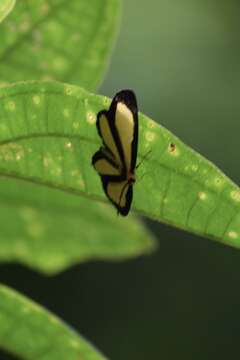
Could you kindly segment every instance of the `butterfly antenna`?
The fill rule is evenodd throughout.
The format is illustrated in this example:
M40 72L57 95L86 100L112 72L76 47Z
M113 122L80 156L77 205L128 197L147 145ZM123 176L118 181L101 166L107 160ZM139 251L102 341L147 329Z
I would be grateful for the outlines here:
M143 157L140 162L136 165L136 169L141 165L152 151L151 148Z

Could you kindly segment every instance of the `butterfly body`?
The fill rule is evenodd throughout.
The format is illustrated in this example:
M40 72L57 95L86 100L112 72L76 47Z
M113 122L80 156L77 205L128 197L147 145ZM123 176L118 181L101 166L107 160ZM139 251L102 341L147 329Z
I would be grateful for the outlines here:
M94 155L92 159L92 164L101 177L103 188L107 196L117 209L121 215L127 215L130 209L133 195L133 185L136 181L135 176L135 171L137 155L138 137L138 124L137 103L134 93L130 90L123 90L117 93L113 99L109 109L100 111L97 116L97 127L99 135L102 139L103 145Z

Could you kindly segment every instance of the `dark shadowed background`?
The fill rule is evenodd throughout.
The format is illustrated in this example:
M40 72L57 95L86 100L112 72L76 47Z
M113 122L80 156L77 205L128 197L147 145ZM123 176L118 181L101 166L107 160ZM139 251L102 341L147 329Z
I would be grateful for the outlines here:
M19 290L56 313L92 342L112 360L147 360L158 359L171 360L240 359L240 251L160 224L147 221L148 225L159 239L159 251L151 256L119 263L94 262L76 266L55 277L47 278L20 266L0 266L0 281ZM240 44L239 22L240 14L239 0L125 0L120 32L109 70L99 92L112 97L118 89L131 88L136 91L140 110L166 127L186 143L215 163L238 184L240 183L239 156L240 112Z

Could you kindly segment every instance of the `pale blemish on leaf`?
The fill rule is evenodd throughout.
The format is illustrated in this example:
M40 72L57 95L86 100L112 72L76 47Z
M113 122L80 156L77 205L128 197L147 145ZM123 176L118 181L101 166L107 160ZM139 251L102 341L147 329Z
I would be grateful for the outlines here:
M71 35L70 40L70 41L74 42L78 42L81 38L81 34L79 33L75 33Z
M152 129L157 128L158 124L156 122L150 121L149 121L147 125L149 129Z
M30 311L29 307L28 307L24 305L21 309L22 313L26 314L30 313Z
M70 340L69 343L71 347L72 345L72 347L77 349L81 347L80 346L79 342L78 342L74 340Z
M30 29L31 23L32 22L25 20L27 21L23 21L20 25L19 28L21 32L25 33L26 32Z
M105 97L103 97L103 106L109 106L110 102L109 98Z
M165 204L169 202L169 200L166 196L163 200L164 205Z
M68 64L66 60L62 57L58 57L55 59L53 59L53 66L55 70L61 71L65 71L68 66Z
M45 15L49 12L50 8L49 4L48 2L44 2L41 6L40 9L40 13L41 15Z
M199 199L203 201L206 200L207 196L208 195L204 192L199 192L198 195Z
M82 178L82 177L78 179L77 182L78 185L81 190L85 190L86 186L85 187L85 183Z
M66 95L70 96L73 95L73 87L71 86L65 86L65 87L64 91Z
M70 116L70 110L68 108L64 108L63 113L64 117L69 118Z
M9 143L11 144L1 145L0 148L0 156L6 161L12 161L16 159L19 160L25 155L24 152L24 148L20 145L16 143Z
M57 318L54 316L50 315L49 318L50 322L54 324L57 324L58 322Z
M19 215L20 213L20 217L26 221L32 221L32 220L37 218L38 217L38 213L34 208L30 207L22 207L20 210Z
M74 122L73 124L73 128L76 129L78 129L80 126L80 122Z
M228 234L229 238L233 239L237 239L238 238L238 234L234 231L229 231Z
M67 149L71 149L73 145L72 144L70 141L68 143L67 141L64 145L65 148Z
M23 154L21 153L17 153L16 156L16 160L19 161L23 158Z
M41 76L41 80L46 81L50 81L54 80L54 77L52 75L48 74L45 74Z
M10 32L15 33L16 31L16 26L13 22L9 21L7 23L7 27Z
M96 120L95 115L93 112L87 112L87 122L92 125L95 124Z
M215 186L220 188L221 187L223 186L225 182L222 178L218 177L216 177L215 179L214 177L214 182Z
M75 169L77 170L73 170L71 171L71 175L74 179L75 178L77 179L75 180L77 184L81 189L85 189L86 188L85 183L83 179L82 175L79 169Z
M57 21L58 20L51 19L53 20L49 20L46 26L47 26L47 28L48 32L49 32L54 35L55 34L60 33L62 29L60 25Z
M31 221L33 222L29 222L26 227L27 232L31 237L36 238L34 239L41 238L44 234L45 230L43 224L42 224L38 221Z
M191 166L191 170L194 172L196 172L198 169L198 165L194 164Z
M231 197L234 201L239 202L240 202L240 191L232 191L230 194Z
M9 129L6 124L2 123L0 123L0 134L3 135L7 133L9 133Z
M32 36L34 40L34 42L39 44L41 43L43 38L42 34L39 30L35 30L32 32Z
M151 142L155 140L156 136L156 134L154 132L148 131L145 133L145 139L149 142Z
M41 100L41 99L39 95L34 95L32 98L33 103L38 106L39 104L40 106Z
M51 174L54 176L57 176L58 177L62 175L62 168L60 167L56 167L58 168L54 168L51 170Z
M48 156L44 156L43 159L43 166L47 168L51 164L52 160L53 159Z
M16 103L13 101L8 101L5 106L6 109L10 111L15 111L16 109Z

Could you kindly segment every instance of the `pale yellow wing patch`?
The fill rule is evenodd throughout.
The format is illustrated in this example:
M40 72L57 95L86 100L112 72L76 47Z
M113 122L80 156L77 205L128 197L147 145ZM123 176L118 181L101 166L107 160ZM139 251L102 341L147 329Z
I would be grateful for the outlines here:
M132 150L131 146L134 136L134 118L132 113L127 106L123 103L119 102L117 105L116 110L115 123L118 133L123 149L125 161L127 169L130 169L131 163Z
M114 175L118 176L121 174L119 169L116 168L106 159L103 158L98 160L94 163L94 167L100 175Z
M102 114L99 119L99 125L101 134L104 141L104 142L113 154L115 158L115 160L120 166L121 160L116 145L109 126L108 120L104 114Z
M126 206L126 196L129 186L127 183L127 181L122 181L120 182L110 182L107 186L107 193L108 195L117 206L122 207L122 208Z

